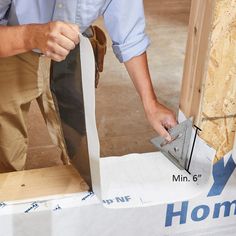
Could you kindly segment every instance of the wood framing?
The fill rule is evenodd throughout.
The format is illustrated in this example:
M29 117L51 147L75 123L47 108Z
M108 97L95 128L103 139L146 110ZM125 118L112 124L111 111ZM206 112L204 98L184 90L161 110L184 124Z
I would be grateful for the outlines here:
M205 68L208 61L209 42L211 33L212 18L214 1L210 0L192 0L190 16L188 33L188 37L185 60L184 71L182 83L181 95L180 100L180 108L188 118L192 116L196 122L199 112L200 102L202 94L202 83L204 82L205 72Z
M216 160L218 160L231 150L232 150L236 126L236 0L193 0L192 3L189 30L189 36L187 45L185 65L180 105L180 109L184 112L187 117L193 117L196 124L202 129L201 136L208 144L217 150Z
M63 195L82 192L88 190L88 186L80 176L78 172L70 165L61 165L63 166L49 167L51 168L36 169L16 172L6 173L0 175L0 201L15 201L19 200L28 199L39 198L52 195L54 196L59 194Z
M202 129L201 136L206 142L217 150L217 157L218 159L232 149L236 126L236 24L236 0L192 0L190 23L182 88L180 108L188 118L193 116L195 123ZM31 170L2 174L0 176L0 201L5 201L25 199L54 195L62 195L84 191L88 189L86 185L80 176L72 166L60 166L50 168Z

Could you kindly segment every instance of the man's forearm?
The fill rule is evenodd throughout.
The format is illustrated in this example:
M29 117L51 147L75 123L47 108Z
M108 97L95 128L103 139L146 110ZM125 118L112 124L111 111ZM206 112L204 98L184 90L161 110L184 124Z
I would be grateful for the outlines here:
M171 137L167 130L173 127L177 124L175 114L170 110L158 102L153 88L149 71L146 53L144 53L141 55L133 58L125 63L126 68L140 96L148 119L153 128L162 136L166 138L166 140L170 141Z
M156 97L151 80L149 71L148 67L147 56L145 52L141 55L133 58L127 62L125 62L125 65L128 72L133 82L136 89L140 96L145 109L149 109L148 108L152 103L157 101Z
M0 26L0 57L6 57L26 52L33 49L32 44L30 40L29 33L32 27L33 26L27 25L24 25L20 26Z

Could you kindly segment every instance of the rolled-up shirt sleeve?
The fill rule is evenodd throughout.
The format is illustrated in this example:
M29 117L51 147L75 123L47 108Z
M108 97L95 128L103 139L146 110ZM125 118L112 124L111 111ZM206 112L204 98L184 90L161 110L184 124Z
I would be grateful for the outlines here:
M125 62L136 56L138 56L145 52L150 42L148 37L145 33L145 20L143 4L143 0L112 0L103 14L106 27L113 42L113 50L116 56L120 62Z
M8 10L11 4L11 0L0 0L0 25L5 25L7 24L8 16Z

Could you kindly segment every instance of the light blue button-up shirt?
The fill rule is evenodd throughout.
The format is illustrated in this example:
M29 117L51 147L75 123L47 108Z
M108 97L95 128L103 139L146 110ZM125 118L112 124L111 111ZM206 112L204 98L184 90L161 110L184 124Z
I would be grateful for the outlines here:
M149 40L145 32L145 20L142 0L0 0L0 24L5 25L18 25L34 23L46 23L53 20L59 20L79 24L81 32L85 31L99 16L104 16L105 25L113 42L113 50L118 59L122 62L128 61L128 60L145 52L149 44Z

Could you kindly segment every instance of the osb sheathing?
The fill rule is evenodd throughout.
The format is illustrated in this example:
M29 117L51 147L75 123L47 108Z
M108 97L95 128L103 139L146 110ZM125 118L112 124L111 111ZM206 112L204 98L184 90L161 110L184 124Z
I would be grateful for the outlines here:
M216 160L218 160L231 150L232 150L236 127L236 0L216 0L216 7L215 5L212 33L210 45L210 52L209 63L207 67L207 77L204 85L203 86L203 97L201 109L201 130L202 128L201 136L204 140L217 150Z

